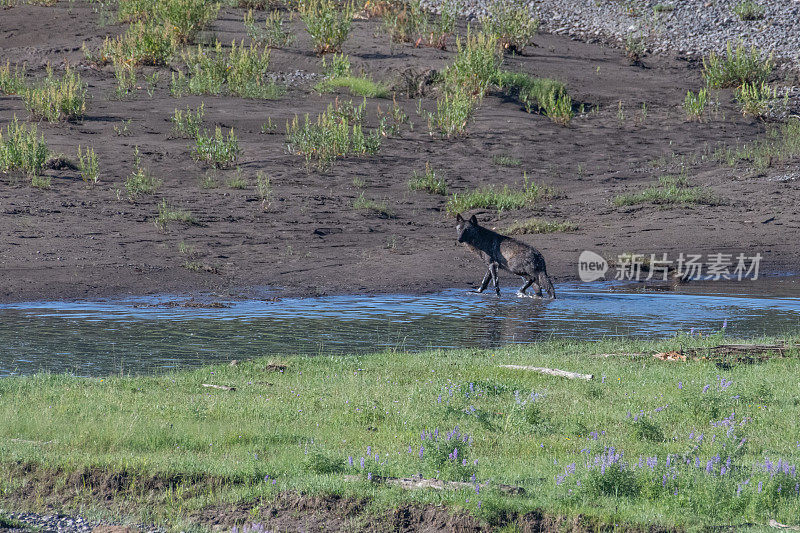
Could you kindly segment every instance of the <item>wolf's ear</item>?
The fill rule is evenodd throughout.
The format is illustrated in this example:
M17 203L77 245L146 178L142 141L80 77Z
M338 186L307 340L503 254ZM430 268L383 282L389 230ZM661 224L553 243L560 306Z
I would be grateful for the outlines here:
M478 224L478 221L476 216L474 215L473 214L469 221L471 224L476 225Z
M463 222L464 220L459 212L456 217L456 221L459 223Z

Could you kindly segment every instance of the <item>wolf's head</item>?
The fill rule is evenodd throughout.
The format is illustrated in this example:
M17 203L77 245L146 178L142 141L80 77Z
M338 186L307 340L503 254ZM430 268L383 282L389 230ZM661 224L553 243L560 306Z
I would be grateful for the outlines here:
M474 214L469 220L465 220L460 214L457 214L456 219L457 240L460 243L466 242L472 239L478 227L478 220Z

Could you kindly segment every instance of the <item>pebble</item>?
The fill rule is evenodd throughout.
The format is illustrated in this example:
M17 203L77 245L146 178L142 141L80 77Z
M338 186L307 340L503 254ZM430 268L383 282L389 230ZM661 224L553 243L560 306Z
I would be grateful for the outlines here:
M77 515L51 514L43 514L28 512L7 512L0 510L0 515L9 520L23 524L27 527L46 533L88 533L94 531L104 531L110 533L114 531L120 533L126 532L159 533L165 533L162 529L142 525L134 526L125 526L105 521L92 521ZM27 533L28 529L8 528L4 529L0 527L0 533Z

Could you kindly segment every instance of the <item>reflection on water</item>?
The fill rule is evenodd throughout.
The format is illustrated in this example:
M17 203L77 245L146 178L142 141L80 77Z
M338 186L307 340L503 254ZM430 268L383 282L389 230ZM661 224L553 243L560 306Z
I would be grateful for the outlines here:
M718 294L694 295L667 293L625 293L604 284L559 286L558 301L519 299L509 292L499 299L491 295L471 295L454 289L430 295L337 296L274 301L230 301L225 308L176 307L177 297L145 298L95 302L38 302L0 305L0 376L30 373L41 370L89 375L116 373L145 373L268 355L370 352L390 347L413 350L435 347L492 347L514 343L527 343L554 336L591 340L612 336L663 337L694 328L705 331L719 330L726 319L730 335L745 337L791 333L800 330L800 299L744 297Z

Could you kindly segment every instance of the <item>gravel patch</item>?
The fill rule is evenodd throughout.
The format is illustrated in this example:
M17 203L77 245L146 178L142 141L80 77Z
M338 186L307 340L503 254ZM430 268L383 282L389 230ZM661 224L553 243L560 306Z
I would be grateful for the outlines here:
M125 526L104 521L97 521L89 520L77 515L51 514L43 514L27 512L8 512L0 511L0 515L7 520L24 525L26 529L14 528L4 528L0 525L0 533L23 533L33 530L45 533L86 533L94 531L119 532L163 533L164 530L145 525Z
M701 57L712 51L723 52L728 42L735 44L740 40L747 46L755 45L766 54L773 53L776 58L784 59L796 70L800 70L800 0L762 0L758 3L764 8L764 16L762 20L742 21L732 10L742 0L563 0L529 0L530 11L540 18L542 30L550 33L567 35L589 41L596 40L622 45L629 36L643 37L651 53L667 53ZM462 14L469 17L477 17L485 14L490 0L460 0ZM437 12L442 0L424 0L427 7Z

